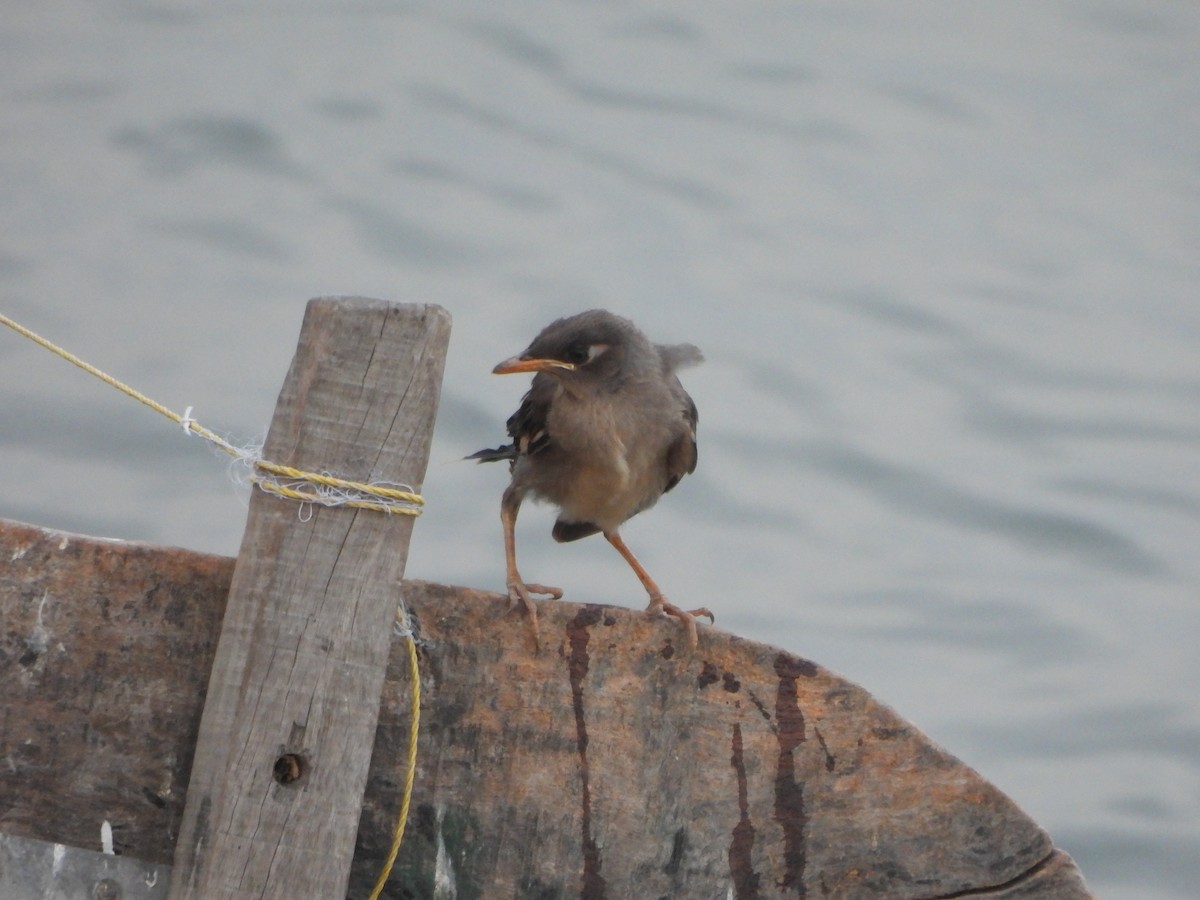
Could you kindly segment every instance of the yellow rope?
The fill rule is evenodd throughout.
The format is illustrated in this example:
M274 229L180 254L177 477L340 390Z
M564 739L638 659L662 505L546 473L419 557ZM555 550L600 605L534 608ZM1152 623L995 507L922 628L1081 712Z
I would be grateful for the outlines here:
M256 478L255 482L261 490L304 502L353 507L414 516L419 515L424 501L420 495L388 485L363 483L306 471L255 458L254 466L275 477L270 479ZM397 621L407 645L412 686L411 717L406 775L400 810L389 855L369 899L377 900L389 877L402 842L410 807L415 777L420 713L420 674L416 646L403 606L397 606ZM246 453L190 418L190 409L182 416L0 313L0 322L71 363L203 438L236 458L246 458ZM300 485L279 483L278 477L290 479ZM359 499L358 496L378 497L381 502Z
M90 374L203 438L235 458L250 458L256 468L273 477L252 477L252 482L263 491L305 503L366 509L393 514L418 516L425 501L420 495L391 485L362 483L273 463L250 455L192 419L189 410L182 416L64 349L0 313L0 322ZM280 482L279 477L290 479L292 484Z
M415 777L420 714L420 677L417 652L413 635L408 628L406 615L402 608L397 607L397 621L405 636L409 657L409 666L412 685L409 740L406 776L400 809L389 854L368 900L378 900L390 875L403 839L411 801Z

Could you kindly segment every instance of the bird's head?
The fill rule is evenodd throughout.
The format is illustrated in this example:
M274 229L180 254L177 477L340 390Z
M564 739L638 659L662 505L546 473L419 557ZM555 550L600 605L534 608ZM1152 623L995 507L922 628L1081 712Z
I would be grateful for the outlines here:
M574 316L557 320L546 327L523 353L502 362L493 369L494 374L544 373L566 384L582 386L592 384L612 383L640 359L653 360L653 344L628 320L604 310L591 310Z

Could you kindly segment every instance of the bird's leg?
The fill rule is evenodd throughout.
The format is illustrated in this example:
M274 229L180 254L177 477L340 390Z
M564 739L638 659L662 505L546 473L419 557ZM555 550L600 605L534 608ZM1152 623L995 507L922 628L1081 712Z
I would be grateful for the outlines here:
M502 499L501 514L505 545L506 567L506 585L509 598L514 602L521 602L529 615L535 643L539 640L540 633L536 606L531 594L543 594L554 599L562 598L563 591L559 588L524 582L517 569L515 550L515 524L522 497L519 493L507 489Z
M605 537L630 565L649 594L650 602L646 610L648 615L653 616L664 614L680 619L688 629L689 646L693 648L698 645L698 638L695 617L703 615L709 618L711 623L716 620L714 616L706 607L688 611L682 609L667 601L661 590L622 539L616 529L604 532Z

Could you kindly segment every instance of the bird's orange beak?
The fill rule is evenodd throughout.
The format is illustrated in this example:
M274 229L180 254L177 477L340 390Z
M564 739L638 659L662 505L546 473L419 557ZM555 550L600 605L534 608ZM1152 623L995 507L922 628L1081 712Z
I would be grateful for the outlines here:
M497 364L493 370L493 374L510 374L545 371L556 369L572 370L576 367L572 364L552 359L514 357Z

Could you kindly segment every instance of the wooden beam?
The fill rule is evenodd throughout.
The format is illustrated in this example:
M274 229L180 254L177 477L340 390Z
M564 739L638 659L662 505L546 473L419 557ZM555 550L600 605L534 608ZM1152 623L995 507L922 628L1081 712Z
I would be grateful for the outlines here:
M144 544L84 537L0 520L0 760L0 831L99 852L103 822L110 822L116 852L163 865L172 861L206 689L233 568L233 559Z
M304 505L255 491L235 569L208 688L174 863L171 898L342 897L346 890L398 596L413 518L364 510ZM400 482L419 490L424 477L450 329L449 315L440 308L336 297L309 302L296 354L280 395L263 453L272 462L361 482Z
M412 816L386 899L445 897L452 882L459 897L860 897L972 897L1071 900L1090 897L1076 865L1010 799L862 689L791 653L706 627L696 653L687 653L677 624L624 608L541 602L542 653L530 652L526 618L499 594L406 580L403 590L420 636L423 699L421 740ZM0 831L96 849L102 820L111 821L116 852L151 862L170 862L182 786L199 715L194 672L209 668L232 561L185 551L70 536L0 520ZM403 641L393 641L350 884L350 897L360 900L378 875L399 807L411 685Z

